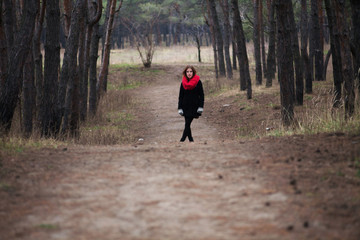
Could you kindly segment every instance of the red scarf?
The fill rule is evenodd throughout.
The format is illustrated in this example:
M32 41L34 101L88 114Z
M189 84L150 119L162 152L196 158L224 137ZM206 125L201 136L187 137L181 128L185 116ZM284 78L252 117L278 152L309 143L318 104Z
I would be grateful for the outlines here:
M193 90L197 85L200 79L201 78L197 75L193 76L195 77L192 77L189 81L186 76L183 76L182 80L182 84L185 90Z

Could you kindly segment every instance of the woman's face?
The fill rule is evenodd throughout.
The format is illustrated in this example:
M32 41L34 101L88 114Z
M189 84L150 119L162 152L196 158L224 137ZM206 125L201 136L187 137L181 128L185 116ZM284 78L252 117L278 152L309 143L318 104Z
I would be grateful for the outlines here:
M193 76L193 70L190 68L189 67L186 71L186 75L188 79L191 79Z

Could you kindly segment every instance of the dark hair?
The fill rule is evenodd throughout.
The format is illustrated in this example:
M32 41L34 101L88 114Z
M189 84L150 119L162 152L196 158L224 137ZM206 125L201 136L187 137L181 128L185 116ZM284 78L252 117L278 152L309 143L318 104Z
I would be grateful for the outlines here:
M194 67L191 65L187 65L183 71L182 74L183 72L183 76L187 77L186 73L187 69L190 69L188 68L192 69L193 73L193 77L194 76L196 75L196 71Z

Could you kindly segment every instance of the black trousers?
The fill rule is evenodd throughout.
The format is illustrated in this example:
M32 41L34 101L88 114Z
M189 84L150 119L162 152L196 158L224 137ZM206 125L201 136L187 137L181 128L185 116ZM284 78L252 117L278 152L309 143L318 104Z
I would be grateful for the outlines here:
M189 141L193 142L193 138L191 133L191 129L190 127L192 122L194 118L192 117L185 117L185 129L184 129L182 137L180 141L185 141L186 137L188 137Z

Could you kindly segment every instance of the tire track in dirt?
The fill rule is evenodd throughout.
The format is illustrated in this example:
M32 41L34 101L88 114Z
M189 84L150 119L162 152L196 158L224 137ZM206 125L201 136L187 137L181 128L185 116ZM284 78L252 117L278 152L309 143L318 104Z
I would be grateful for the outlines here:
M53 152L53 158L61 155L62 171L47 182L38 193L36 200L32 200L21 220L11 230L6 232L5 239L134 239L303 239L326 232L318 229L305 233L300 230L287 231L289 218L282 217L282 209L287 204L289 196L273 188L261 171L251 167L257 159L257 152L251 148L252 143L240 144L236 142L220 141L217 137L217 130L206 123L206 99L204 116L194 122L192 127L195 143L178 143L184 125L183 119L177 115L177 96L180 82L174 73L181 72L178 68L170 69L167 77L163 78L139 93L137 97L142 99L153 117L150 121L144 143L122 146L83 147L79 146L69 148L65 153ZM50 156L39 154L38 159L45 159ZM291 220L295 220L298 214L292 214ZM48 229L39 226L53 226Z

